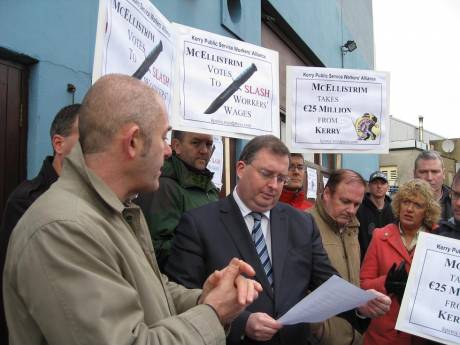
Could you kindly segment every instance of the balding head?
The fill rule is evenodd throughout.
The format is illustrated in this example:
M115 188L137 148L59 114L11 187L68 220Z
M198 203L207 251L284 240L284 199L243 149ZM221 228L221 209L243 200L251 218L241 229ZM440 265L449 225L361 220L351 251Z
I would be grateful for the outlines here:
M79 127L82 150L84 154L105 152L112 142L116 133L127 123L136 123L140 128L142 136L146 142L146 147L150 146L150 136L145 134L152 131L158 118L165 112L163 101L160 96L143 82L128 76L116 74L102 76L89 90L82 103L80 110Z
M86 165L108 185L122 201L141 191L150 191L158 189L160 176L164 158L171 154L170 148L166 141L169 126L166 111L162 100L154 91L141 81L128 76L120 75L109 75L101 78L91 87L84 99L80 111L80 141Z
M330 217L337 222L337 223L341 228L351 222L355 216L364 196L365 190L365 182L361 175L353 170L345 169L340 169L333 172L330 176L323 192L323 200L324 208Z

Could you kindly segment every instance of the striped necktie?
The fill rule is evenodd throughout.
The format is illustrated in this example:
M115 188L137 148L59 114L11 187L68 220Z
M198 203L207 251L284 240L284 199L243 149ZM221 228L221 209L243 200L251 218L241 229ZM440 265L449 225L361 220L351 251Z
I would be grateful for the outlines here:
M258 255L261 261L263 268L271 287L273 288L273 274L272 267L266 244L262 230L261 223L262 214L254 212L250 214L254 217L254 225L252 231L252 238L254 242L256 249Z

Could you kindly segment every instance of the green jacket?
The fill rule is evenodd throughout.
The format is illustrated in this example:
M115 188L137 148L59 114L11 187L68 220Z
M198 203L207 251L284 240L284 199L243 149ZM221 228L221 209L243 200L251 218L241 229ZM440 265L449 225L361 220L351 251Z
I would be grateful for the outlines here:
M160 186L158 190L154 192L141 194L137 199L136 202L142 209L145 215L154 245L155 251L160 268L163 268L166 260L169 255L175 230L183 213L191 209L199 207L218 200L218 190L212 181L212 174L208 169L203 172L194 171L181 160L177 156L173 155L165 161L160 179Z
M131 344L135 345L174 344L225 344L225 333L213 310L205 305L195 305L202 290L190 290L169 281L158 269L146 223L139 208L130 202L122 203L115 194L96 174L86 168L79 144L77 144L70 155L66 158L62 174L58 181L30 207L14 229L9 245L4 274L4 299L11 344L64 344L68 345L87 344Z

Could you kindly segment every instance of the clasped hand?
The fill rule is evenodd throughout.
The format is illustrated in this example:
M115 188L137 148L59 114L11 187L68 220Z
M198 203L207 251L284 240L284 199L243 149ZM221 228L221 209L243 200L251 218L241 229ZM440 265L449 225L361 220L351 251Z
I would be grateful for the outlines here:
M255 271L250 265L243 261L233 257L228 266L211 274L205 282L203 286L203 291L198 303L208 304L213 307L218 315L220 320L223 325L228 325L250 304L258 297L259 293L263 290L261 285L254 280L245 277L251 277L255 275Z

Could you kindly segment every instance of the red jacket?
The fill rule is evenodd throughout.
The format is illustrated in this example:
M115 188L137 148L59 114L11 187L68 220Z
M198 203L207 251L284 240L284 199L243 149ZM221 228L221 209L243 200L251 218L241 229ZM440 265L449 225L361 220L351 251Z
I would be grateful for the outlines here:
M373 232L373 236L362 264L360 276L361 286L365 290L370 289L374 289L387 295L384 285L386 276L393 263L399 264L404 259L406 262L406 270L409 271L414 251L409 254L402 241L398 226L395 224L388 224L387 226L377 229ZM399 345L426 344L426 340L414 336L406 333L395 330L395 326L399 311L400 306L398 300L393 295L390 311L383 316L372 320L367 330L364 335L364 345L381 345L386 344Z
M306 199L305 198L305 193L301 191L300 192L283 189L282 193L280 197L279 201L289 204L295 208L304 211L309 209L313 207L314 203Z

